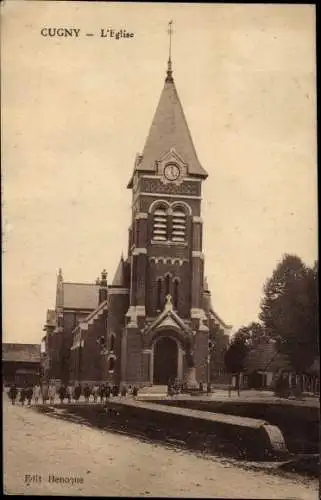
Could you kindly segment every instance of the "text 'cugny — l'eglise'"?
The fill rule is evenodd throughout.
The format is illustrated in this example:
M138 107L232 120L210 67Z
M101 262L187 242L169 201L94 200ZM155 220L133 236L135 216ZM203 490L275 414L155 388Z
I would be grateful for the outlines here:
M122 39L127 39L134 38L135 34L134 33L122 28L121 29L107 28L101 28L98 32L84 31L79 28L71 27L41 27L40 34L44 37L50 37L79 38L82 36L88 37L92 37L97 36L101 38L112 38L117 40Z

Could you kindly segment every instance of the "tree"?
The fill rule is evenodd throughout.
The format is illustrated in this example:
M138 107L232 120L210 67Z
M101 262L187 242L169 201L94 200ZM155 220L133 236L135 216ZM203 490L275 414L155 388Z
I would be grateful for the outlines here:
M228 346L229 342L229 337L219 325L216 323L210 328L209 337L209 346L211 355L210 359L211 367L211 380L214 380L220 371L224 370L225 366L224 361L224 353Z
M242 326L235 334L234 338L241 337L239 338L244 338L249 346L254 346L256 345L268 337L265 329L262 324L256 322L252 322L246 326Z
M244 371L245 359L249 348L247 342L247 340L244 334L237 332L231 342L228 348L225 353L224 360L225 365L227 372L231 374L231 377L234 373L236 376L236 386L239 395L240 385L240 373Z
M298 256L286 254L277 266L272 275L266 282L264 286L264 295L261 305L260 319L269 336L277 340L277 349L288 356L295 371L300 374L310 367L318 353L317 296L317 281L318 267L316 262L312 269L306 266Z

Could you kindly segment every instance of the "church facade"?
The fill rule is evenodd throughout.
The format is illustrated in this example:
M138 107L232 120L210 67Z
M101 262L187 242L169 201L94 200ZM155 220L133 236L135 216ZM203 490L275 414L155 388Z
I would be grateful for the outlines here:
M140 385L167 384L168 380L177 377L190 388L207 379L209 337L219 328L227 333L230 329L213 310L210 294L204 277L203 222L201 215L202 185L208 175L199 161L176 88L169 59L165 82L142 154L137 156L127 187L132 192L132 212L126 259L122 256L112 282L107 283L107 273L103 271L100 279L94 284L64 284L62 273L58 274L56 309L47 313L54 319L46 324L44 341L47 347L47 376L67 382L95 382L104 381ZM59 362L54 366L52 359L54 353Z

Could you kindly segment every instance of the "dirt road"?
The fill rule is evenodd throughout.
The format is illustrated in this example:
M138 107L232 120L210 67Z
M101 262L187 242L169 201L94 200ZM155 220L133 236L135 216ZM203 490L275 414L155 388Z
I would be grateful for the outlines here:
M6 494L14 494L100 496L146 496L256 498L285 499L289 498L316 500L318 496L318 481L296 477L281 477L262 471L245 470L235 465L215 458L207 459L182 450L169 449L161 445L142 442L135 438L111 433L50 417L36 412L31 408L10 405L5 397L3 404L4 420L4 485Z

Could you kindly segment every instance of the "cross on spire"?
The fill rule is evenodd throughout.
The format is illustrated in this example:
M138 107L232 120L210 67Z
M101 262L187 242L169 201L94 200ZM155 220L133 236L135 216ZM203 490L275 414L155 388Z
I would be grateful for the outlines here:
M173 28L173 21L171 20L168 24L168 29L167 31L169 35L169 55L167 73L166 82L173 82L172 71L171 51L172 40Z

